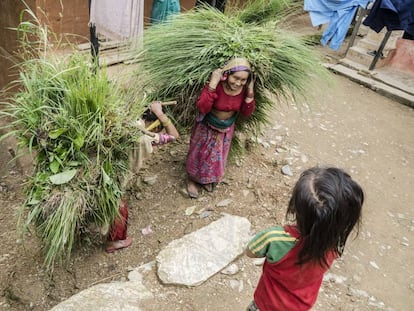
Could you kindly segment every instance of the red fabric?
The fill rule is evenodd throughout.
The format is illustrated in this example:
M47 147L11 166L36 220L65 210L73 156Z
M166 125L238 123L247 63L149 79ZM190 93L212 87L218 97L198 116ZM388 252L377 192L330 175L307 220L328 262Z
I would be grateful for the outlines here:
M306 263L302 265L297 265L298 255L302 245L301 238L298 242L281 260L274 263L264 262L263 271L254 295L254 299L258 307L262 311L273 311L277 310L290 311L303 311L310 310L316 301L323 278L324 273L328 270L335 258L334 252L330 252L327 257L328 267L322 267L317 263ZM299 238L299 233L295 227L291 226L285 226L285 230L295 238Z
M234 124L223 130L219 131L214 129L210 126L202 122L195 122L192 132L186 164L186 168L188 175L192 180L201 184L217 183L221 182L225 169L232 139L234 132Z
M235 96L229 95L224 92L222 82L218 84L215 92L210 92L208 88L208 84L204 87L199 97L197 102L197 106L199 110L202 114L206 114L210 112L213 107L218 110L223 111L240 111L242 115L246 117L250 116L253 112L255 108L255 103L254 99L251 103L245 103L246 92L246 88L239 94Z
M120 217L117 218L114 222L111 229L108 239L110 241L124 240L127 238L127 234L128 212L128 206L127 206L125 198L122 198L119 207L119 211Z

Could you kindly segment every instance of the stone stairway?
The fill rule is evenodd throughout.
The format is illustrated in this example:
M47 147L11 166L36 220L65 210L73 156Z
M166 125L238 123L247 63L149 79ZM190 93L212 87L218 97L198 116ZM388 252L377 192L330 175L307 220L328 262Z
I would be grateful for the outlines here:
M354 46L350 47L346 55L346 59L365 66L369 68L370 65L374 58L375 53L378 49L386 33L385 27L379 34L375 32L370 29L368 29L365 36L357 42ZM395 50L397 39L401 37L403 31L393 31L382 52L383 56L379 58L376 64L375 68L379 68L383 67L387 64L392 53Z
M371 64L375 56L374 52L378 50L386 33L385 27L379 34L369 28L362 25L358 32L359 37L349 49L343 58L336 64L328 64L327 66L330 70L343 75L375 91L410 107L414 108L414 41L410 40L401 39L403 31L392 31L391 35L388 40L382 52L383 57L379 58L373 70L369 70Z

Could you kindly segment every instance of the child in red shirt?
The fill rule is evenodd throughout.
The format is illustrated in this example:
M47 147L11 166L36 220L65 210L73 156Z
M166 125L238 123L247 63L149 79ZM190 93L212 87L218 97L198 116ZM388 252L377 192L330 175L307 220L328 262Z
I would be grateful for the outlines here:
M332 264L334 259L342 255L347 239L354 226L359 227L364 196L362 188L343 170L336 168L321 168L315 167L304 171L295 186L288 207L286 218L295 220L297 225L272 227L259 233L249 242L246 253L250 257L265 257L262 274L254 295L254 300L248 307L247 311L301 311L310 310L316 301L318 293L324 274Z

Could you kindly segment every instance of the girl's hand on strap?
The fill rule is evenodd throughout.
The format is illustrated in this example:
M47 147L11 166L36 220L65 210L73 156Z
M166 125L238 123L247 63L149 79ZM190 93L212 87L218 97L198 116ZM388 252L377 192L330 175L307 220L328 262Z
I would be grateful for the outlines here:
M253 76L248 86L247 87L245 102L247 103L251 103L254 99L254 81Z
M209 84L209 88L213 90L215 90L218 84L221 80L222 74L222 69L218 68L219 69L214 70L211 76Z

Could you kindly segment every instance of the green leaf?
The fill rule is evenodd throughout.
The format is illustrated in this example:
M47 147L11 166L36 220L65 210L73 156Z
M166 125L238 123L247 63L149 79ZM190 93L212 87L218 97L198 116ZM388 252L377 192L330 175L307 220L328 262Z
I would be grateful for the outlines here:
M102 169L103 180L105 184L110 185L112 184L112 180L111 179L107 174L103 168Z
M49 167L51 171L55 174L59 171L59 169L60 165L58 161L54 160L54 161L50 163Z
M78 161L70 161L67 163L68 165L73 167L74 166L78 166L82 163Z
M80 135L76 135L78 136L73 140L73 142L75 146L78 150L81 149L84 144L84 137Z
M58 138L60 135L67 131L68 130L64 128L60 128L60 129L53 130L49 132L48 136L50 137L48 138L54 139Z
M40 200L33 198L28 202L27 201L27 205L35 205L40 203Z
M74 169L50 176L50 181L54 184L58 185L63 184L68 182L76 175L77 171L77 169Z

